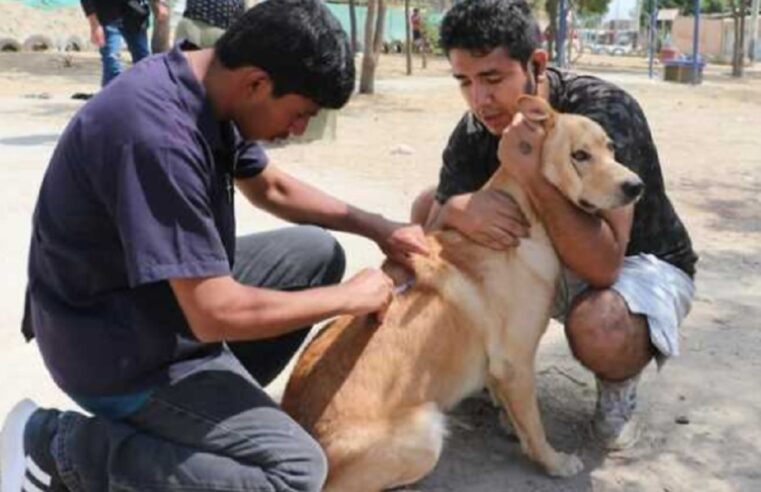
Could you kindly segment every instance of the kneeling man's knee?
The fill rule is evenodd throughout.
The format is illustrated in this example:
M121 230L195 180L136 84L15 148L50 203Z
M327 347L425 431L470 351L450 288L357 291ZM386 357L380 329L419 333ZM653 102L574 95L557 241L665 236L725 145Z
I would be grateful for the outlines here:
M628 308L622 297L613 290L590 290L578 296L574 300L566 318L565 328L570 339L585 341L595 341L599 343L603 342L610 330L614 330L625 322L628 315Z
M320 227L314 226L301 226L301 246L304 251L304 257L308 257L313 265L313 269L318 272L318 284L323 285L328 285L340 282L345 271L346 263L345 253L339 242L329 233Z
M575 357L585 366L597 374L617 379L632 371L632 367L650 359L647 322L631 315L623 298L612 289L605 290L589 290L576 298L566 318L565 328L570 347Z
M410 219L412 223L423 225L427 222L429 216L435 200L436 187L429 187L419 194L414 200L411 208Z
M305 492L316 492L321 491L327 478L328 470L327 459L324 452L316 441L311 440L308 446L304 446L299 464L304 477L303 484L303 488L298 488L293 490L302 490Z
M327 478L328 468L326 456L317 442L305 433L292 443L288 455L278 466L270 468L268 474L271 482L280 484L277 490L299 492L321 492Z

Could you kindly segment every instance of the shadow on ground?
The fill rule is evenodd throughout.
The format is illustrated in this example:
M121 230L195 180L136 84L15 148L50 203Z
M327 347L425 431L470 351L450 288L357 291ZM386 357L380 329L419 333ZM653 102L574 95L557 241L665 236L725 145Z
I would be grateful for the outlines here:
M32 135L13 137L0 138L0 145L19 146L33 146L51 144L56 143L61 135L57 134L41 134L39 135Z

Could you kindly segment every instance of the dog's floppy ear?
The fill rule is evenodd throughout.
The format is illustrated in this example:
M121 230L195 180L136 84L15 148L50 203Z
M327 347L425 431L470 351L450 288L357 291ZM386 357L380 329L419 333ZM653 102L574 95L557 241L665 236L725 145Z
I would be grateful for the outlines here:
M521 95L517 102L517 108L523 115L531 121L541 124L547 129L552 128L555 123L555 112L547 102L542 98L537 96Z

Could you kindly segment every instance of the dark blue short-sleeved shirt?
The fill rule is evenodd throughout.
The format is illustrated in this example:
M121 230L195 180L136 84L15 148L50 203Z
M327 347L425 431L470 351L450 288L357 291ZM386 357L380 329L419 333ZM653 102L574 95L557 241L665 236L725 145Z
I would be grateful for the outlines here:
M232 192L233 177L255 177L267 164L265 152L255 143L241 143L231 123L216 121L204 91L179 48L144 60L108 85L76 114L61 137L45 175L34 214L29 263L29 278L24 326L27 335L34 333L46 364L58 386L71 395L90 397L131 394L146 391L182 376L221 350L221 344L201 344L192 334L167 281L172 278L219 276L230 274L234 256L235 226Z

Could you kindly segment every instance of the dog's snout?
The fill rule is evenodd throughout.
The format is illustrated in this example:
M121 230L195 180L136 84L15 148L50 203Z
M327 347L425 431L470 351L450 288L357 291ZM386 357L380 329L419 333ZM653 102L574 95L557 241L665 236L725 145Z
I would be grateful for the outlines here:
M621 185L622 191L628 199L636 199L641 195L644 190L644 184L641 180L637 179L635 180L630 180L625 182Z

